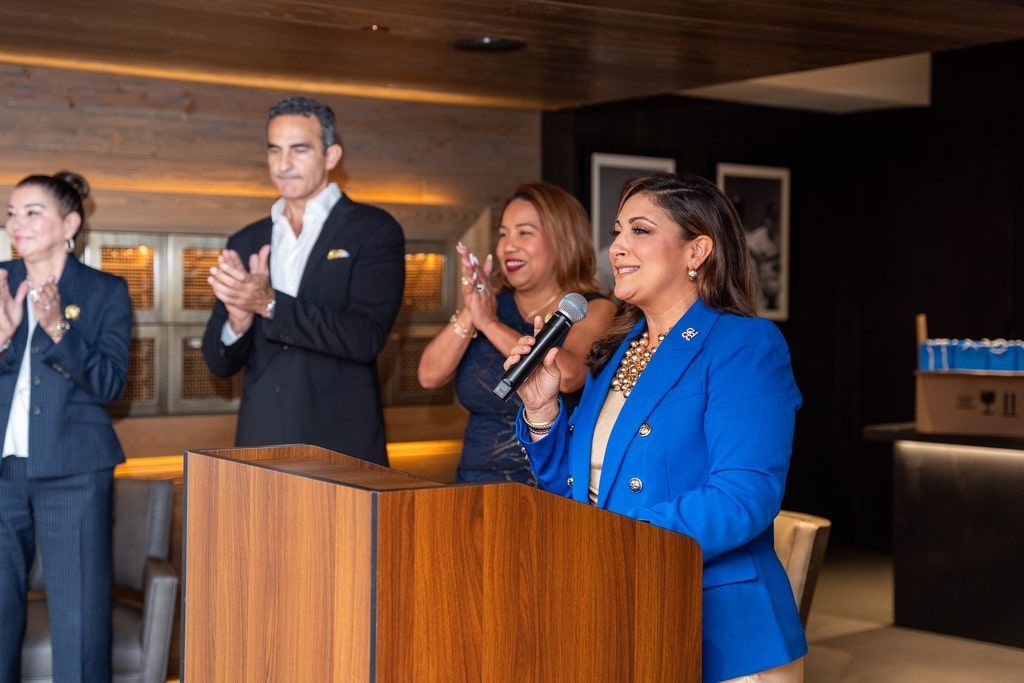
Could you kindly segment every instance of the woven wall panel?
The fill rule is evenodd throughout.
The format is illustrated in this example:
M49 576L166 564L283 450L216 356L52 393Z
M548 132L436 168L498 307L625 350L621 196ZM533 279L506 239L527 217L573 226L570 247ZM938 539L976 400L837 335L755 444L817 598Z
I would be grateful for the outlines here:
M406 276L402 304L403 310L415 312L440 312L443 305L443 286L447 259L443 254L433 253L407 253L406 258Z
M182 250L182 304L185 310L202 310L207 311L211 309L215 301L214 293L207 281L210 268L217 265L218 257L222 250L218 248L209 248L189 247Z
M398 374L395 395L391 396L387 404L394 405L449 404L453 401L453 386L451 382L444 386L436 389L425 389L420 386L417 375L419 361L424 349L433 337L425 337L403 336L398 342L398 361L394 371Z
M231 379L218 378L212 374L205 363L201 348L189 339L183 339L182 344L182 363L181 374L182 382L181 399L186 400L221 399L230 401L233 397L233 387Z
M154 249L144 244L132 247L104 246L100 248L100 267L103 271L120 276L127 281L132 306L134 310L154 310L155 290Z

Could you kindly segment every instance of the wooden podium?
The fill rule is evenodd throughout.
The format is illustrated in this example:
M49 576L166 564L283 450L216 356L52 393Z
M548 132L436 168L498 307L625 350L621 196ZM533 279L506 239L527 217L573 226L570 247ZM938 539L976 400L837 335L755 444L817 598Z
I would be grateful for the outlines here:
M701 553L691 538L518 484L442 485L315 447L297 446L186 452L183 611L183 681L187 683L263 681L700 681L701 667Z

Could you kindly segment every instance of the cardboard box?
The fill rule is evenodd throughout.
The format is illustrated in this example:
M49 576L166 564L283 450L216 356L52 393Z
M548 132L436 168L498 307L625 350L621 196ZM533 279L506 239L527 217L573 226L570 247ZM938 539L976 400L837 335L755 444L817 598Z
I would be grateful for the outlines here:
M1024 373L990 371L951 371L935 372L917 371L916 376L916 404L915 427L918 432L932 434L961 434L1016 437L1024 435ZM920 313L916 319L916 332L919 346L927 340L927 317Z
M952 372L918 372L916 376L916 430L921 433L938 434L963 434L1001 436L1024 436L1024 375L1019 373L979 372Z

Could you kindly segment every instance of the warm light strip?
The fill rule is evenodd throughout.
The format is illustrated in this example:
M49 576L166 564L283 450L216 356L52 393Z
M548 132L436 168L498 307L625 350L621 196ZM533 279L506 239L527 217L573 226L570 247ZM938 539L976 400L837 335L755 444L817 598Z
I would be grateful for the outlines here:
M277 193L269 183L266 187L247 186L232 184L175 182L163 180L157 181L141 179L137 180L118 178L114 179L96 178L89 176L90 184L93 190L119 191L178 195L179 194L252 198L277 198ZM13 186L23 178L25 174L0 173L0 185Z
M272 186L262 187L209 183L196 184L180 182L114 179L110 180L102 178L97 179L90 177L90 183L93 191L119 191L139 193L247 198L275 199L278 195ZM453 204L453 200L449 197L437 195L425 195L417 191L363 189L355 192L346 191L350 197L360 202L394 204L407 204L427 206L445 206ZM0 186L13 186L23 178L23 174L0 173Z
M162 478L181 474L183 470L183 455L172 455L168 456L144 457L131 457L115 468L115 476L133 478Z
M427 456L435 456L457 454L461 453L463 441L456 439L448 440L419 441L407 442L390 442L386 445L389 458L411 458Z
M167 456L131 457L124 463L116 467L115 472L116 476L125 477L158 477L182 472L183 464L183 455L168 455ZM386 445L389 458L416 458L430 456L456 455L461 453L462 441L457 439L439 440L404 442L390 442Z
M523 109L543 109L542 102L514 98L463 94L402 87L379 86L264 75L242 72L221 71L217 72L117 63L98 60L76 59L0 51L0 62L26 66L35 66L129 76L233 86L291 91L438 104Z

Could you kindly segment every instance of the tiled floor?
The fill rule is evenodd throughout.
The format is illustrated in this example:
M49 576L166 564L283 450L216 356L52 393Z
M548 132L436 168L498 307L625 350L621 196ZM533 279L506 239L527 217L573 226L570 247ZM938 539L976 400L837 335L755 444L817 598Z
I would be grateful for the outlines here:
M806 663L806 682L957 683L1024 681L1024 649L1020 649L893 626L892 597L892 570L890 557L832 546L829 550L818 585L807 630L810 649Z

